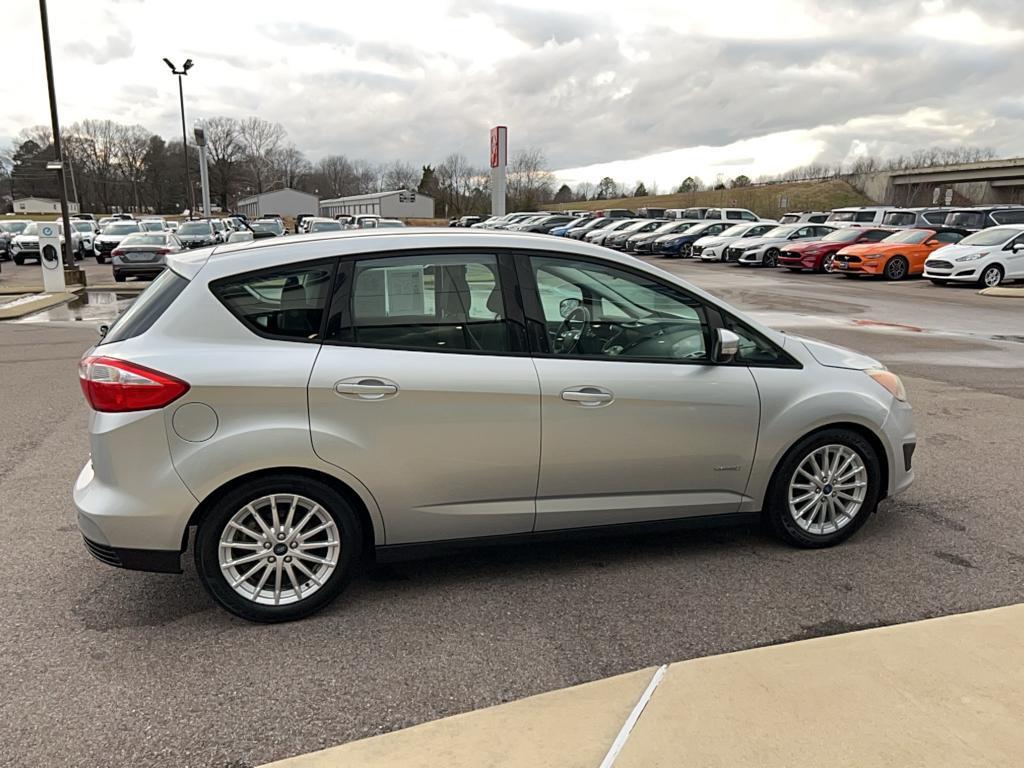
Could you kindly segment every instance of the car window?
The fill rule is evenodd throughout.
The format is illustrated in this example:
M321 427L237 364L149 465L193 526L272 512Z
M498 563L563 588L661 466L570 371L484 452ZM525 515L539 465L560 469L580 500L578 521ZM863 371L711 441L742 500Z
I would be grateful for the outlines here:
M945 243L958 243L964 236L963 234L955 232L937 232L932 239Z
M870 242L878 242L888 237L891 233L885 230L870 230L864 234L864 240Z
M166 310L189 284L188 280L169 269L165 269L142 293L132 304L110 327L99 343L101 345L134 338L146 332Z
M740 339L737 356L733 359L737 362L752 365L785 365L790 366L794 364L793 360L778 347L760 334L722 311L722 319L724 327L732 331L738 335Z
M751 221L757 221L757 216L749 211L743 210L745 211L740 211L740 218L744 220Z
M495 256L467 254L453 255L432 254L360 260L353 265L348 317L334 330L334 311L327 338L346 343L441 352L507 352L512 350Z
M707 361L707 328L702 305L684 292L665 285L652 278L601 264L560 258L532 257L531 262L541 306L550 354L562 357L649 361Z
M1024 209L1015 209L1009 210L996 211L991 214L992 218L999 224L1015 224L1024 223Z
M856 213L853 220L857 222L874 222L876 214L874 211L861 211Z
M802 238L816 236L817 232L817 227L801 227L792 235L792 239Z
M948 214L944 211L937 211L933 212L929 212L922 214L922 218L928 223L935 225L940 225L944 223Z
M268 337L301 340L314 340L319 339L321 324L334 271L334 260L280 267L226 278L210 283L212 292L238 320L255 333Z

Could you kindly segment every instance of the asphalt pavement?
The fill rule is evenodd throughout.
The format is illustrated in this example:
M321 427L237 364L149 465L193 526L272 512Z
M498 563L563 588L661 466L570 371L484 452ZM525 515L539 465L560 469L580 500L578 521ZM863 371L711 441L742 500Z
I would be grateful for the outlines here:
M466 711L654 665L758 646L1010 604L1024 600L1024 529L1019 499L1024 458L1024 300L979 297L973 289L940 289L918 280L896 284L671 261L667 267L780 328L861 349L903 374L918 416L917 482L841 547L822 551L791 550L756 527L500 549L378 568L361 575L331 608L301 623L272 626L249 625L215 607L199 585L189 556L182 577L110 569L87 556L75 526L69 490L88 452L85 406L76 380L75 362L94 339L96 321L0 323L0 516L6 528L0 567L0 766L248 766Z

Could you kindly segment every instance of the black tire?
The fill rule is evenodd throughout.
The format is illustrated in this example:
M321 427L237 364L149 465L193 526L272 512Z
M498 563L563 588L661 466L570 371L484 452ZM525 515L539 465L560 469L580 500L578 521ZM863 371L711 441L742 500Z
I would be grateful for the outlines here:
M889 280L897 281L905 279L909 273L909 263L905 257L899 256L893 256L886 264L884 268L884 276Z
M1003 269L997 264L993 264L983 269L978 280L978 284L982 287L997 287L1002 281L1004 277ZM995 281L990 284L990 279Z
M323 609L342 592L349 582L361 556L362 532L359 517L345 498L330 486L318 480L300 475L282 473L263 477L229 491L213 505L199 527L195 542L195 563L202 583L214 600L231 613L252 622L273 623L301 619ZM259 604L240 595L230 586L221 570L218 555L221 534L234 514L252 501L271 494L295 494L303 496L318 504L333 520L339 531L340 547L337 566L324 583L310 596L293 603L279 606Z
M835 272L834 265L835 253L829 254L824 257L821 264L821 271L830 274Z
M106 263L106 260L104 256L97 254L96 256L96 260L98 264L102 264Z
M24 258L17 256L15 256L13 260L14 260L15 264L19 266L23 266L25 262Z
M767 267L776 267L778 264L779 250L776 248L768 248L765 252L762 258L762 266Z
M858 433L839 428L831 428L814 433L802 439L787 452L777 467L771 481L766 499L764 514L776 535L789 544L803 548L822 548L836 545L853 535L876 509L881 495L881 475L879 459L871 443ZM868 486L861 507L847 524L835 531L825 534L811 533L801 528L790 513L788 496L789 484L802 461L814 451L826 445L842 445L856 452L860 457L866 470Z
M114 278L116 282L125 282L126 280L126 276L122 274L116 273L115 272L114 277Z
M949 281L944 279L930 278L932 283L937 286L946 286Z

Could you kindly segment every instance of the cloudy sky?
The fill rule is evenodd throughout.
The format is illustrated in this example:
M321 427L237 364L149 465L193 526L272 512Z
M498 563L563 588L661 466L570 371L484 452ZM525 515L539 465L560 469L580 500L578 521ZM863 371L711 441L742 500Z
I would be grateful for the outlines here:
M66 123L90 117L140 124L169 138L180 131L176 82L160 59L197 62L186 82L188 120L214 115L259 116L282 123L292 141L312 160L334 152L374 161L436 162L454 150L486 165L488 126L508 124L511 147L540 147L563 180L596 180L607 173L624 182L656 182L664 191L690 174L713 178L778 172L813 160L835 161L865 153L895 154L931 144L989 146L1001 156L1024 155L1024 0L605 0L409 1L271 0L49 0L60 117ZM0 82L0 140L4 145L24 126L49 122L36 0L3 0L5 77Z

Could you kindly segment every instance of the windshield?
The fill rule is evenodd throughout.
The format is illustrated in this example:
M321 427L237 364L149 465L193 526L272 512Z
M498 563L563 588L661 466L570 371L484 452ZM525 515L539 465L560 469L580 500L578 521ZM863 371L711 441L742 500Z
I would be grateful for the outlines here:
M681 229L689 228L690 224L678 222L667 222L656 228L651 234L655 236L675 232Z
M884 215L882 225L899 226L908 226L915 224L916 216L914 213L904 212L891 212Z
M194 235L212 235L212 228L210 222L185 222L179 227L178 234L183 236Z
M139 231L139 225L135 223L113 223L104 228L101 234L106 235L124 235Z
M32 222L25 226L21 234L26 235L39 235L39 227L42 225L38 222ZM63 236L63 229L62 224L57 224L58 234Z
M271 233L275 235L279 235L283 233L283 226L278 220L264 220L251 223L250 226L254 232L265 233Z
M933 231L926 230L907 230L905 231L896 233L885 238L880 242L889 243L898 243L919 244L924 242L934 235Z
M88 232L92 231L92 227L91 222L85 221L76 221L71 223L76 231L84 232Z
M161 222L148 221L143 223L142 221L141 226L143 230L151 232L158 232L163 230L163 226Z
M948 214L944 222L948 226L952 226L968 228L980 228L985 226L985 213L974 211L962 211Z
M778 226L764 233L761 237L770 238L786 238L795 231L796 231L797 227L791 226Z
M5 224L8 231L14 234L18 234L22 233L29 224L26 222L12 222Z
M846 228L836 230L821 238L823 242L855 242L864 230L856 228Z
M318 221L312 223L309 228L309 232L338 231L342 231L342 225L336 221Z
M122 241L121 246L142 245L166 245L166 235L153 233L137 233L128 236Z
M1023 233L1024 230L997 227L981 231L968 236L959 241L959 245L972 246L992 246L1001 245L1010 239Z
M750 229L753 228L748 224L739 224L728 228L719 234L722 237L737 237L742 235Z

